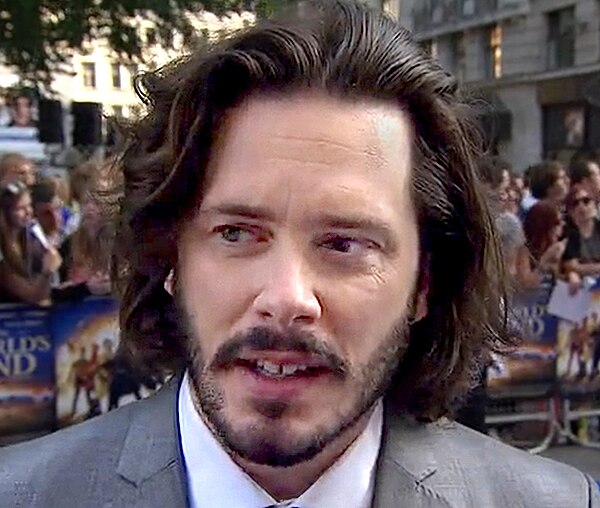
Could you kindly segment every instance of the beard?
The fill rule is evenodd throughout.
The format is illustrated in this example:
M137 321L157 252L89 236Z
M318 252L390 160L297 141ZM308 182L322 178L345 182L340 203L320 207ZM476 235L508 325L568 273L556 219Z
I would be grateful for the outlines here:
M208 362L202 353L200 337L193 333L190 320L184 318L188 332L188 369L195 406L213 433L230 455L234 455L253 463L275 467L289 467L312 459L352 428L366 413L370 411L387 390L407 346L408 327L405 320L399 321L363 365L352 366L324 342L309 333L296 331L280 334L266 327L256 327L226 340ZM307 435L293 435L284 419L292 405L292 401L278 400L253 401L253 408L258 418L256 424L241 426L227 417L225 396L219 387L215 374L233 366L241 351L291 351L319 355L335 377L335 381L347 387L351 386L354 398L351 407L342 413L332 412L333 420L315 428Z

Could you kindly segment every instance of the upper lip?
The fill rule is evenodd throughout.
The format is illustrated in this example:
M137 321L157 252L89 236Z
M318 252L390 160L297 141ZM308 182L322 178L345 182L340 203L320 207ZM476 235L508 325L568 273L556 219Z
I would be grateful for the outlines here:
M288 351L254 351L240 355L239 359L243 361L248 361L252 362L263 361L270 362L279 365L300 365L315 368L319 367L324 368L330 368L329 362L320 355L311 354Z

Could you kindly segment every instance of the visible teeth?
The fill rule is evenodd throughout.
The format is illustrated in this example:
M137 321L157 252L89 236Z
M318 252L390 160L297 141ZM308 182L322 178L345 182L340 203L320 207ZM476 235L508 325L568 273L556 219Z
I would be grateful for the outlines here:
M279 375L281 374L281 370L279 365L268 361L258 361L257 363L257 367L262 370L271 375Z
M259 360L257 363L257 368L267 375L274 376L286 376L293 375L297 372L301 372L306 371L308 367L306 365L292 364L279 365L268 361Z
M282 370L283 375L291 375L295 373L298 369L299 367L295 365L283 365Z

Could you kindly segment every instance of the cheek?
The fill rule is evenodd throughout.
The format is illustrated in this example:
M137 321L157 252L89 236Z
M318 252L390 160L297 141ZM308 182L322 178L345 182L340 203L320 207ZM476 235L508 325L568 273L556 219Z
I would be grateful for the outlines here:
M413 285L411 281L415 276L403 277L397 273L382 274L377 281L366 282L329 285L328 291L322 291L325 321L330 333L336 340L337 346L350 362L354 364L365 363L386 339L388 335L399 321L408 317L408 311Z
M212 259L209 253L203 248L180 247L177 274L178 286L182 301L186 307L189 319L196 335L202 337L203 346L209 355L217 342L221 342L229 337L233 325L246 308L248 299L247 292L248 285L244 280L244 274Z

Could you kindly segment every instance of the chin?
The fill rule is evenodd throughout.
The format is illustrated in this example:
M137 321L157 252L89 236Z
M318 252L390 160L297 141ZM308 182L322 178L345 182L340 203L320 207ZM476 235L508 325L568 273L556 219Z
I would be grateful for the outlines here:
M341 439L368 409L355 407L341 412L332 409L333 405L325 403L313 403L309 406L283 401L252 400L238 411L225 409L217 415L213 414L212 418L221 443L233 454L252 463L274 467L290 467L313 459L327 447ZM323 408L330 408L329 413Z
M336 436L324 436L319 432L315 432L315 427L304 432L299 429L294 429L293 422L286 422L285 419L273 422L260 416L252 419L254 422L235 429L230 428L226 435L222 436L225 440L225 445L236 455L247 461L257 464L275 467L290 467L312 459L320 453L326 445L333 440Z

